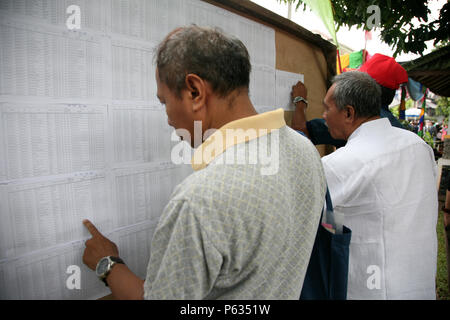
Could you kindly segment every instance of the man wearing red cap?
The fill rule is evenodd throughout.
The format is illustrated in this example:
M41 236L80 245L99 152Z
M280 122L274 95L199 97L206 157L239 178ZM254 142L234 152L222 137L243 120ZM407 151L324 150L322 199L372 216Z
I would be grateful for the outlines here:
M359 68L358 71L367 72L380 86L382 91L381 102L380 116L384 118L388 118L392 125L396 127L403 128L403 127L396 117L391 113L388 107L395 95L395 92L401 84L408 82L408 76L406 70L391 57L377 53L371 57L368 61ZM291 128L301 131L306 134L315 145L324 144L329 144L337 147L341 147L347 143L343 140L332 138L323 119L313 119L307 122L305 116L307 94L307 90L303 83L299 81L292 89L291 94L296 107L292 121Z
M380 118L381 88L367 73L358 71L344 72L333 79L333 83L325 96L323 117L333 138L347 141L345 146L322 158L325 173L335 213L343 218L344 224L353 231L350 246L347 299L435 299L435 282L437 255L437 242L436 229L438 202L436 190L437 172L432 149L419 137L412 132L394 127L386 118Z

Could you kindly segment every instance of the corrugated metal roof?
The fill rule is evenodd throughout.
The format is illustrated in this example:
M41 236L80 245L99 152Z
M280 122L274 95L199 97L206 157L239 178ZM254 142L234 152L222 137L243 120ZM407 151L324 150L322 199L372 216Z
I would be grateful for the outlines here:
M408 62L401 63L407 72L410 78L421 83L431 91L438 95L448 97L450 96L450 45L438 49L424 56Z

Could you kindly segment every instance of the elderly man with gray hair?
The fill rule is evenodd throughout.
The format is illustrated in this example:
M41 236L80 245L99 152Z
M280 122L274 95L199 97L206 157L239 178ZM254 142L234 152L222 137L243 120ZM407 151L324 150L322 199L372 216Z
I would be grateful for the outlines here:
M322 158L325 172L335 212L344 216L344 223L353 231L350 248L348 294L347 299L435 299L435 280L437 256L437 243L436 228L438 208L436 185L437 174L432 149L414 133L391 126L388 119L380 117L381 95L380 86L365 72L353 71L336 76L324 100L324 118L333 138L348 140L345 146Z

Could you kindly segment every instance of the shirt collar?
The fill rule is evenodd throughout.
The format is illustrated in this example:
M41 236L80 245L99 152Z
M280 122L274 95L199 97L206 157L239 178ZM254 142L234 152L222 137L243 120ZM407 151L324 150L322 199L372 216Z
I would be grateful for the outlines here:
M385 118L379 118L379 119L368 121L360 125L350 136L347 141L349 142L351 140L359 136L366 130L384 130L388 127L392 127L391 126L389 119Z
M226 149L238 144L253 140L269 133L273 130L277 130L286 125L284 118L284 110L280 108L279 109L229 122L216 131L210 136L195 150L194 155L191 161L192 168L196 171L204 168L217 157L223 153Z

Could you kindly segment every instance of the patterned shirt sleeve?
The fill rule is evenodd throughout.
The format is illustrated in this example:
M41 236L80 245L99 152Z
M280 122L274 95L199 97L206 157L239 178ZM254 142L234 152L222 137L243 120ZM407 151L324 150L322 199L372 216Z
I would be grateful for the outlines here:
M147 275L144 286L144 299L202 299L210 292L219 274L222 263L222 256L212 243L208 235L199 223L194 210L187 200L171 200L165 209L154 235L152 242L151 255L148 266Z

